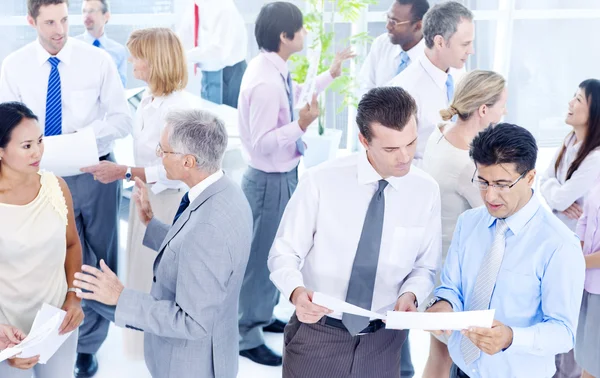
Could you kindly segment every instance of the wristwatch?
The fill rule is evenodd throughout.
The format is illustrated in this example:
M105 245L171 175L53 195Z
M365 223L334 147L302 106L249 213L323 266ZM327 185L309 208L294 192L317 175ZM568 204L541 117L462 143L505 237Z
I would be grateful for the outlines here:
M126 170L125 178L127 182L130 182L132 177L131 168L132 167L127 167L127 172Z
M74 288L68 288L67 292L72 292L76 293L81 291L80 289Z
M427 310L437 303L437 302L444 301L448 303L452 306L452 304L447 300L443 298L439 297L435 297L431 299L431 300L426 307L426 311Z

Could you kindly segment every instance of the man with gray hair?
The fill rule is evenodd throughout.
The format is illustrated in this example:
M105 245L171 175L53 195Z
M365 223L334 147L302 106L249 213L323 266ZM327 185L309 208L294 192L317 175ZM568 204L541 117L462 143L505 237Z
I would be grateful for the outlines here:
M251 245L253 223L251 209L241 189L222 173L221 164L228 140L223 122L208 112L193 109L172 112L168 116L157 150L161 158L169 179L180 180L192 188L184 195L172 225L166 225L154 218L145 185L137 179L135 198L140 218L147 228L143 244L159 252L154 264L154 278L150 294L127 289L102 261L99 269L83 265L83 272L76 274L75 286L86 290L78 296L116 307L115 320L116 325L145 332L145 360L151 375L156 378L236 377L238 368L238 300Z
M417 118L419 133L417 149L414 161L415 165L420 166L423 156L427 140L436 126L442 121L439 111L447 108L454 94L454 87L460 73L456 70L463 70L469 55L473 54L474 28L472 12L457 1L449 1L434 6L425 14L423 22L423 35L425 42L425 54L394 78L388 85L402 87L410 93L416 101L418 109Z

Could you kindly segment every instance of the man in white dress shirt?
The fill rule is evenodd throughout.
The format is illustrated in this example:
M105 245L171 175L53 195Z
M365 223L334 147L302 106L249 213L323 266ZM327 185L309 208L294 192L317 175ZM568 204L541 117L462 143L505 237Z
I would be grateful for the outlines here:
M192 0L186 9L185 16L181 27L178 31L186 48L188 60L202 70L202 98L218 104L224 104L237 108L241 82L242 78L247 66L246 61L248 38L244 19L234 4L233 0Z
M105 27L109 20L111 15L108 0L83 0L82 5L83 22L87 31L75 37L95 46L103 49L109 53L117 66L123 86L125 87L127 82L127 64L128 52L126 47L113 40L108 38L105 31Z
M374 40L360 72L359 78L360 82L360 94L362 95L373 88L386 85L392 79L420 57L424 53L425 43L423 39L422 22L423 17L429 9L429 4L427 0L395 0L387 13L387 22L386 26L387 32L382 34Z
M107 53L91 45L73 38L68 38L68 11L67 0L28 0L28 23L37 30L38 39L8 56L3 62L0 78L0 102L19 101L31 108L38 117L46 136L74 133L86 127L91 127L96 137L100 160L113 160L112 152L114 140L125 137L131 131L132 117L115 64ZM83 250L83 263L96 266L102 258L108 263L113 271L117 271L118 249L118 214L120 199L121 183L102 184L89 174L81 174L64 178L72 192L76 223ZM94 356L106 337L110 321L99 314L101 310L93 308L94 303L84 301L85 320L80 328L76 377L92 377L97 370L97 362Z
M426 47L424 55L393 79L389 85L402 87L410 93L417 103L418 144L414 163L419 167L422 160L427 141L433 130L442 120L439 113L441 109L446 109L454 94L455 83L468 58L473 52L474 30L473 13L457 1L450 1L433 6L426 14L423 21L423 33Z
M296 311L284 331L283 377L345 377L400 377L400 350L407 332L387 330L381 321L347 314L335 313L311 302L314 292L320 292L366 309L382 313L387 310L416 311L419 303L425 300L434 286L434 278L441 256L441 228L439 186L431 177L411 164L416 148L417 133L415 115L416 103L404 89L395 87L381 87L369 91L359 103L357 117L360 133L359 138L366 151L325 163L305 174L286 209L269 256L268 264L273 282L285 297L295 305Z

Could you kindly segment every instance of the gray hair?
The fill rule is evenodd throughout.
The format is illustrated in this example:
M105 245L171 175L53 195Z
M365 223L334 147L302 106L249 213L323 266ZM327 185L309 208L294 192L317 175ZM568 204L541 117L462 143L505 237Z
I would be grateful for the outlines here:
M435 36L439 35L443 37L445 41L448 41L453 34L457 32L458 24L463 20L473 21L473 15L471 11L459 2L453 1L449 1L444 3L438 4L433 7L425 14L423 22L423 34L427 48L433 48Z
M107 0L99 0L102 6L102 13L105 14L110 11L109 5L109 1ZM83 0L84 2L87 1L92 1L90 0Z
M211 113L204 110L196 109L187 109L170 111L166 117L166 124L171 127L168 139L172 149L181 153L193 155L196 159L199 169L207 173L212 174L220 169L222 161L228 142L228 136L223 121Z

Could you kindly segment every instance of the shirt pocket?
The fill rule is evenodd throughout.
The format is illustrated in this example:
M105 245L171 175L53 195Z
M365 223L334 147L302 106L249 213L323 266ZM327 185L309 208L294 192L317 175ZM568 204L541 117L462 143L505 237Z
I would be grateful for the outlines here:
M94 110L97 105L99 96L97 89L87 89L81 90L72 91L70 95L70 103L72 108L72 113L76 121L83 122L87 120Z
M501 268L500 272L497 279L494 294L496 296L495 301L502 310L503 313L512 316L516 316L513 326L529 326L530 320L536 316L541 302L541 281L537 276L530 274ZM520 318L523 320L522 324L517 324Z
M408 267L412 268L419 252L422 244L425 233L425 227L411 226L399 226L394 229L393 233L390 256L390 263L397 266Z

